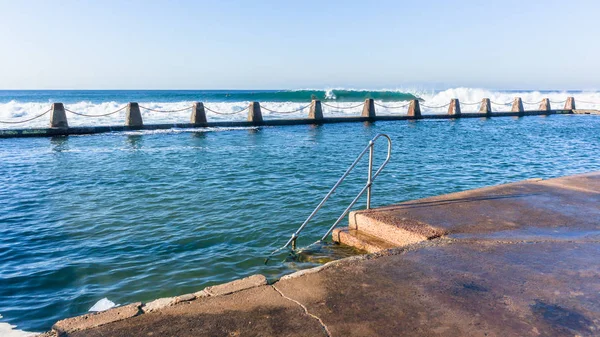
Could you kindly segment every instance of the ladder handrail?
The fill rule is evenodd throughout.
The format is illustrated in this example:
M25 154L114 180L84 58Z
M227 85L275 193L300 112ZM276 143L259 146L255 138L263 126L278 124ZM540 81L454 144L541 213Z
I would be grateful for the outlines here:
M388 135L379 133L369 141L369 143L358 156L346 171L326 195L303 223L287 242L284 246L271 253L272 255L292 244L292 249L295 249L296 244L296 240L301 232L312 219L334 192L361 160L368 150L369 152L369 167L367 183L342 214L330 228L320 241L325 239L348 213L365 191L368 191L367 200L367 209L371 209L371 188L373 182L390 160L391 156L392 143L390 138ZM373 159L374 143L381 137L386 138L388 143L387 157L374 174L373 173Z
M364 193L366 191L368 192L367 201L367 209L371 209L371 189L373 182L390 160L391 156L391 140L388 135L382 134L378 134L374 139L370 141L369 146L370 150L369 161L369 175L367 183L359 193L348 206L343 213L335 222L321 239L321 241L325 240L329 234L333 231L349 212L359 199ZM373 157L372 159L373 151L374 141L381 136L386 137L388 141L388 152L385 160L380 166L377 170L373 176L372 174L372 165Z

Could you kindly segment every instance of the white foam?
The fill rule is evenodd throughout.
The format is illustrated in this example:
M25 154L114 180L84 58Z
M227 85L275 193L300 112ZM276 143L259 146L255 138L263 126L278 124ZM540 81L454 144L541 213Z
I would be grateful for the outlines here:
M491 98L493 111L510 111L510 105L515 97L522 97L525 109L535 110L543 98L549 98L553 108L562 108L567 97L571 96L575 97L577 109L600 109L600 93L596 91L572 93L561 91L542 93L538 91L526 91L516 92L498 91L476 88L466 88L461 87L438 91L413 91L411 92L422 99L421 106L423 113L445 113L450 99L459 98L463 112L477 112L482 98ZM157 110L178 110L190 107L186 110L175 112L158 112L142 109L142 115L145 124L189 123L192 101L182 101L180 102L139 102L139 106ZM29 102L19 102L14 100L7 103L0 103L0 121L15 121L28 119L50 109L51 103ZM243 121L247 119L247 108L250 102L205 102L207 118L210 121ZM268 119L305 118L309 113L308 101L304 103L292 102L261 102L263 118ZM126 111L123 110L115 114L103 117L84 117L67 112L68 123L72 126L124 125ZM115 111L126 104L112 101L99 103L82 101L71 104L64 104L67 109L86 115L100 115ZM323 101L323 114L327 117L359 116L362 110L361 101L347 102ZM376 110L378 114L407 114L406 102L389 102L377 101ZM48 127L50 118L49 114L24 124L0 124L0 129L15 128L37 128ZM327 95L333 95L333 90L327 90ZM223 114L214 113L210 110L216 111Z
M29 332L16 329L15 329L17 326L6 323L0 322L0 336L5 337L29 337L38 335L38 333ZM2 319L3 315L0 315L0 319Z
M479 108L479 104L483 98L489 98L492 103L492 110L497 111L510 111L511 106L515 97L521 97L525 110L533 110L537 109L543 98L548 98L551 102L552 108L557 109L563 108L566 100L569 96L575 97L576 107L580 109L600 109L600 92L585 92L571 93L564 91L545 92L535 91L496 91L484 89L459 87L436 92L421 92L416 94L425 101L421 102L422 110L431 113L443 113L447 111L447 104L454 98L458 98L461 104L461 110L464 112L476 112ZM426 106L442 107L437 108L429 108Z

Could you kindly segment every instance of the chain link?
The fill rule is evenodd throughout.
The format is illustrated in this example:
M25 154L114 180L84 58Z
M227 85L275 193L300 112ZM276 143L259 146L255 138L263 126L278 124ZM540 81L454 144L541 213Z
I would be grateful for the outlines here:
M336 106L328 104L329 103L322 102L322 106L323 105L333 108L340 109L353 109L359 107L364 106L364 103L359 104L355 106L345 107Z
M439 106L428 106L424 104L421 104L422 107L433 109L440 108L444 108L449 106L450 104L451 103L447 103L447 104Z
M232 115L240 113L245 111L249 109L249 106L239 111L228 113L227 113L216 111L207 107L208 106L204 106L206 110L207 110L216 114L223 115Z
M298 109L291 111L280 111L272 110L268 108L261 105L261 109L268 111L272 113L278 113L285 114L298 112L303 110L311 106L311 104L309 104Z
M523 104L533 105L542 104L540 103L544 102L544 100L542 100L538 102L530 102L522 101Z
M592 102L579 100L575 100L576 103L592 104L596 105L600 104L600 102Z
M69 112L73 114L85 117L103 117L115 114L123 110L129 106L127 105L126 105L115 111L103 114L97 115L92 115L84 114L70 110L66 108L65 107L65 111Z
M388 106L374 102L375 105L381 107L392 110L395 109L399 109L404 108L410 105L410 102L407 103L403 105L397 106Z
M5 124L16 124L25 123L36 119L45 115L51 111L52 110L51 108L49 109L43 113L31 118L25 120L19 121L0 121L0 123Z
M181 109L171 110L159 110L146 107L140 105L139 107L143 109L155 112L166 113L179 112L191 109L194 106L189 106Z

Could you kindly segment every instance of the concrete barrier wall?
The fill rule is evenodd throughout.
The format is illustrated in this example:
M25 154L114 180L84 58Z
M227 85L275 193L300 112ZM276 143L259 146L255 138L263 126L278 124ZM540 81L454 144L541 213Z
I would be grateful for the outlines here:
M448 114L422 114L419 100L410 101L406 115L377 115L374 99L366 99L360 116L344 117L324 117L321 101L313 100L309 106L307 118L291 119L263 120L260 102L250 102L248 109L247 121L208 122L205 109L214 112L199 101L191 106L190 123L144 125L140 108L151 110L140 106L136 102L129 103L126 107L125 121L123 126L109 126L69 127L65 110L63 103L54 103L51 109L50 128L11 129L0 129L0 138L23 137L34 137L87 134L133 130L149 130L179 128L226 127L268 126L361 122L424 119L482 118L493 117L500 117L583 113L590 114L587 110L578 112L575 108L575 101L573 97L568 97L563 110L552 110L548 99L544 99L539 106L539 110L529 111L524 111L522 99L516 96L512 104L511 111L503 112L492 112L489 98L484 98L479 106L478 112L463 113L458 99L452 99L448 106ZM278 112L266 108L269 112ZM467 103L471 105L476 103Z
M448 110L448 114L455 117L460 117L461 113L461 111L460 104L458 99L452 99L449 106Z

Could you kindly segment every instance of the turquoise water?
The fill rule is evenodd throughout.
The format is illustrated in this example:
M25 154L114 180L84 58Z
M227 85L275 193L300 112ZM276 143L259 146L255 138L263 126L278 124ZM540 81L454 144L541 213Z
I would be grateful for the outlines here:
M186 101L221 102L261 101L274 102L296 102L305 103L314 98L327 101L360 102L367 98L390 102L411 100L417 98L417 95L406 92L393 90L359 90L337 89L324 90L314 89L304 90L0 90L0 103L5 103L13 101L22 102L53 102L74 103L82 101L97 103L112 101L125 103L133 101L175 102Z
M58 319L85 313L94 303L105 297L120 304L197 291L206 286L261 272L273 279L297 269L313 266L316 262L309 258L282 263L283 256L265 266L262 259L275 247L284 243L372 137L378 132L389 133L394 143L392 161L375 183L373 206L536 177L544 178L600 170L600 116L564 116L543 117L383 122L292 127L125 133L57 138L7 139L0 141L0 311L3 320L30 331L45 331ZM300 239L300 245L314 242L340 213L365 181L366 167L362 164L333 197ZM327 246L314 254L343 256L352 253ZM385 150L381 142L375 161L382 161ZM357 207L364 207L364 198Z

